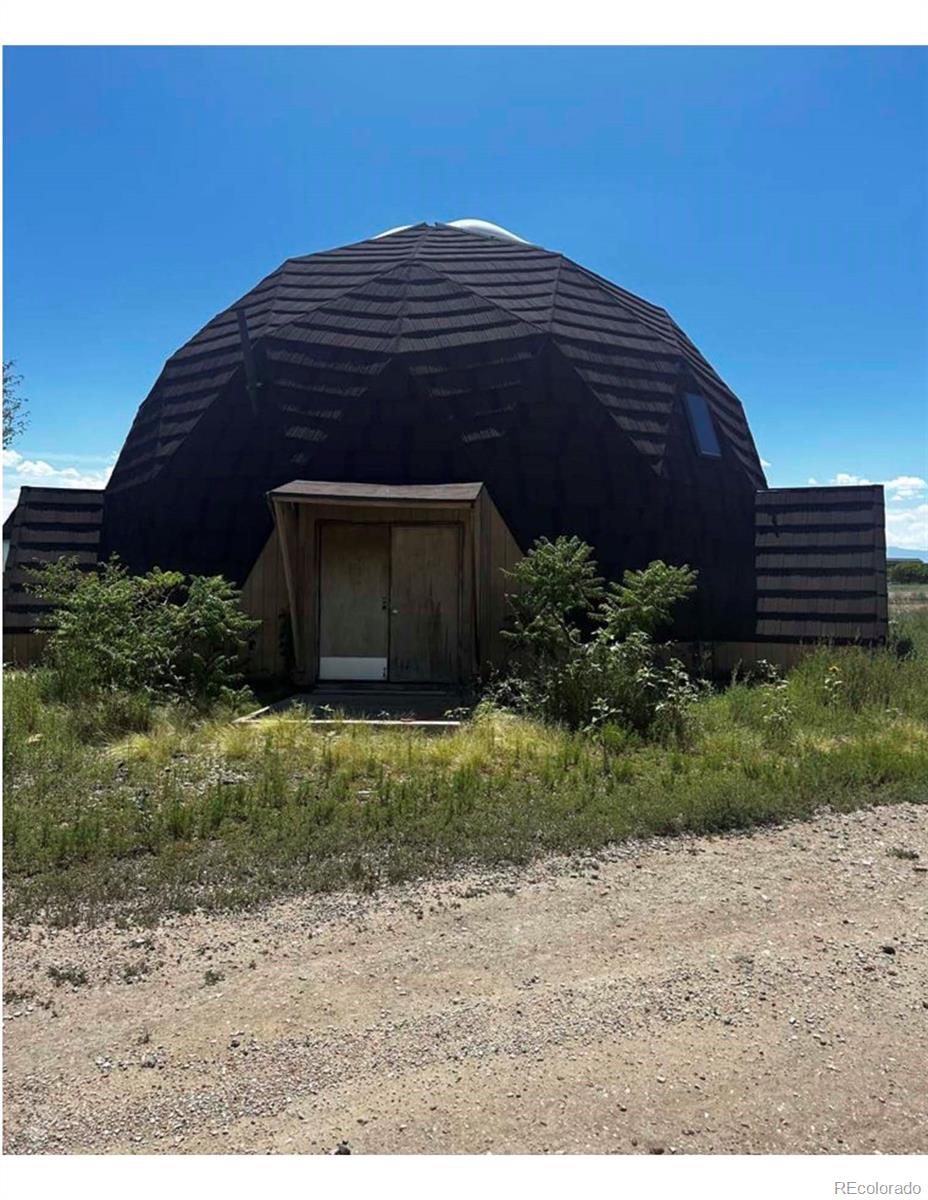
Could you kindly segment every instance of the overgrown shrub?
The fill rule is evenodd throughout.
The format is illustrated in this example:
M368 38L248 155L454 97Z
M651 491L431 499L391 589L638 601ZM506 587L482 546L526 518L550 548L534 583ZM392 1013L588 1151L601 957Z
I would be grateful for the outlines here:
M685 734L689 709L700 690L680 663L653 641L657 631L670 623L675 606L694 591L696 573L687 567L674 567L657 560L641 571L627 571L620 584L605 585L598 573L591 548L577 537L560 537L554 541L540 539L510 573L514 586L509 598L511 622L506 634L513 647L507 676L495 691L497 700L519 710L574 728L622 727L641 734L681 737Z
M608 634L614 638L621 638L638 631L653 638L660 629L671 626L675 607L695 591L697 572L687 566L672 566L656 559L643 570L626 571L620 584L611 584L597 617L604 625Z
M141 720L141 708L153 700L180 700L200 706L234 698L241 681L242 653L257 623L241 611L238 591L222 577L189 576L156 568L143 575L132 575L115 557L92 571L82 571L73 559L64 559L34 570L30 590L54 604L48 622L51 632L45 656L50 671L50 689L64 702L100 699L105 707L113 694L136 698L127 708L127 726Z
M545 658L568 658L581 637L581 627L600 606L605 596L604 580L598 575L592 549L578 537L561 536L553 542L546 538L539 539L508 575L513 580L513 589L507 596L510 624L506 634L522 656Z
M928 564L918 559L907 559L887 562L887 578L889 582L899 584L928 584Z

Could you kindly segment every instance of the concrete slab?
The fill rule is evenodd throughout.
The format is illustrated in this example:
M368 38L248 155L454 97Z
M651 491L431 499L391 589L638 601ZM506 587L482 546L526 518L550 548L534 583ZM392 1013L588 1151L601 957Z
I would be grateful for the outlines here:
M466 714L472 706L461 691L432 688L395 687L397 688L322 685L310 691L297 693L238 719L237 723L246 723L270 716L306 721L318 726L363 725L386 727L416 727L435 730L452 729L460 726L459 714Z

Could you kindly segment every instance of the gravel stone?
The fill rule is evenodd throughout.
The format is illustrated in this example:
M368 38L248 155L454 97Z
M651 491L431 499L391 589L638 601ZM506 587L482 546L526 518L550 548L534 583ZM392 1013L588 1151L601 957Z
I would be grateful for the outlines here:
M627 843L596 854L597 887L590 856L547 858L521 867L461 868L447 877L364 893L305 895L244 914L172 916L153 930L121 928L117 922L75 929L6 925L4 958L4 1147L8 1153L473 1153L923 1153L928 1147L928 1021L928 912L923 879L885 846L912 846L928 859L928 806L897 805L735 835ZM152 967L128 988L113 972L130 943ZM83 987L56 987L47 969L65 962L86 975ZM223 986L203 986L207 969Z

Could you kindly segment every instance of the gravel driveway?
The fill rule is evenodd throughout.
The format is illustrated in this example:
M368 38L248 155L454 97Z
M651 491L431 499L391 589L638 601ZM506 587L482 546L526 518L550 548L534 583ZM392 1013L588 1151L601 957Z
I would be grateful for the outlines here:
M8 1152L331 1152L342 1142L353 1152L926 1152L928 1146L928 808L903 804L746 835L628 844L596 858L551 861L508 872L471 872L434 884L392 889L374 896L306 897L243 916L174 918L153 930L7 930L4 985L4 1141Z

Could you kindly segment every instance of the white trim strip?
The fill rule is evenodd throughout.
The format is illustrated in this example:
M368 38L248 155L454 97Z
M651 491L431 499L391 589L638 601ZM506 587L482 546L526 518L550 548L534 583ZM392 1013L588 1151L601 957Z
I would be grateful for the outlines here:
M388 661L386 657L366 657L320 656L319 675L320 680L337 680L341 681L358 680L372 680L381 681L386 680Z

